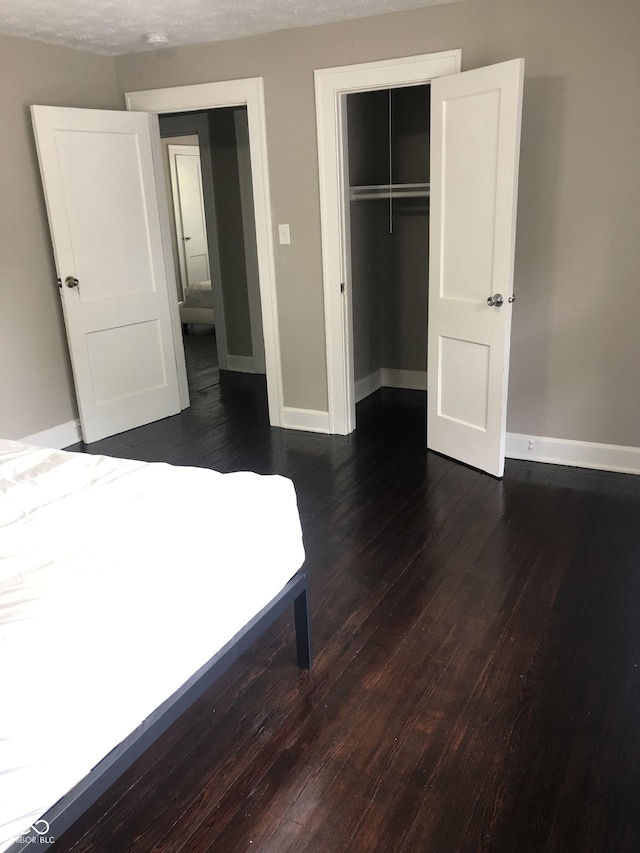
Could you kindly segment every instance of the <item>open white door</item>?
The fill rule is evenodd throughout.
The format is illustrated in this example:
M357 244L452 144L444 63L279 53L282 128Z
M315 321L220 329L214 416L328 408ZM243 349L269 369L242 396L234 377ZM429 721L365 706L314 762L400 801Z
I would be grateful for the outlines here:
M209 261L201 170L200 153L198 146L192 145L168 145L170 168L181 275L183 288L211 279Z
M175 295L175 283L168 284L169 273L162 242L160 218L152 145L151 124L157 117L140 113L33 106L32 116L49 220L84 441L91 442L179 412L181 408L176 359L184 354L175 350L169 294Z
M504 470L508 373L511 320L517 189L524 61L520 59L431 80L431 188L428 375L427 447L500 477Z

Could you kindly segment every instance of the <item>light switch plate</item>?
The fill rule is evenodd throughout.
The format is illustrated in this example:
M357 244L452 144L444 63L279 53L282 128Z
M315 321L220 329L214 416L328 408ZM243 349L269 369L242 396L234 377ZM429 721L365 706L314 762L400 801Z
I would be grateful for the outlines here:
M279 241L281 245L288 244L291 242L290 235L290 229L289 224L279 224L278 228L279 232Z

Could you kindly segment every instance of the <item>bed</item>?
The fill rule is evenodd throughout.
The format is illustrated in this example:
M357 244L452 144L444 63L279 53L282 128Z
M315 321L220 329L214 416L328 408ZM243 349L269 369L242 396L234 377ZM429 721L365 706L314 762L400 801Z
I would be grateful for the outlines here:
M311 660L306 576L299 571L305 557L294 486L287 478L242 472L224 475L215 471L55 451L0 439L0 681L4 695L0 707L0 852L41 848L54 841L288 606L293 604L298 665L309 668ZM209 531L204 536L179 536L186 505L191 531Z
M185 287L183 291L183 299L179 304L181 324L215 325L211 280L207 280Z

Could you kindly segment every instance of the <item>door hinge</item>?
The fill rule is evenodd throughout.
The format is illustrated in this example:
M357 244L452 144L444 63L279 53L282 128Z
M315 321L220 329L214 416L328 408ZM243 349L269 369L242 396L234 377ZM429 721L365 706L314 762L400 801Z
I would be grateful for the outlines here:
M56 281L57 281L57 285L61 290L62 286L62 281L60 277L58 277Z
M341 293L344 293L345 291L345 283L341 281L340 288Z

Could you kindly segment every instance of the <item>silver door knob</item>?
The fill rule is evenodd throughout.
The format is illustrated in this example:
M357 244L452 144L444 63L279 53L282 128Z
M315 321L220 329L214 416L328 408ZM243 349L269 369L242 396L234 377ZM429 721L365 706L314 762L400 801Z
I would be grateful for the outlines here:
M67 276L65 279L65 284L68 288L72 288L79 287L79 283L78 279L72 276Z
M503 305L504 301L502 294L498 293L494 295L487 298L487 305L491 307L500 307Z

